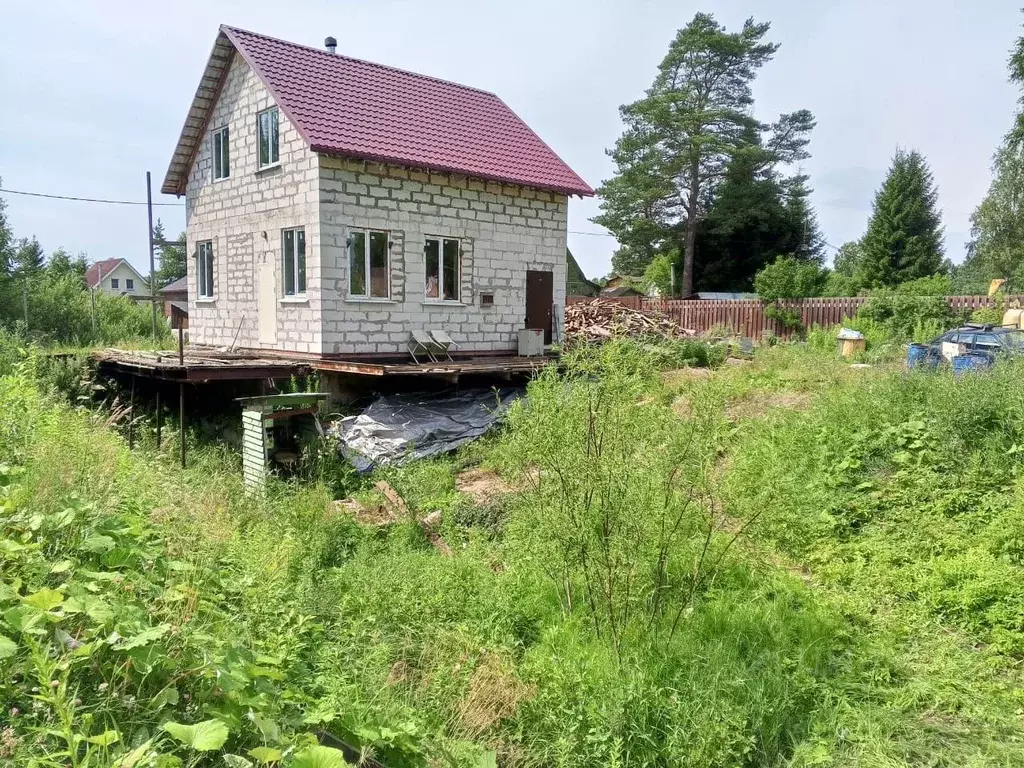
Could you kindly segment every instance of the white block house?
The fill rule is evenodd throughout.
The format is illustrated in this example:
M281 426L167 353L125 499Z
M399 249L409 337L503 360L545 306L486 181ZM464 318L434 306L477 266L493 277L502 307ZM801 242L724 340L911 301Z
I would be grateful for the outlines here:
M565 303L567 202L570 195L593 195L593 191L494 94L342 56L227 27L221 27L163 184L162 192L186 196L189 312L191 342L341 357L404 354L411 329L445 329L466 352L514 353L520 328L543 328L550 340L553 319Z

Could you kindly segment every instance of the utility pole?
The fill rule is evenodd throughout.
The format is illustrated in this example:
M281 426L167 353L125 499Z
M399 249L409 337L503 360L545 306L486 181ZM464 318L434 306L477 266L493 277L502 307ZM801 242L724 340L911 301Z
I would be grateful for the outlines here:
M146 175L147 197L148 227L149 260L150 266L150 283L149 287L152 313L152 327L154 344L158 341L157 322L157 306L155 296L156 292L155 279L155 260L153 236L153 218L151 184L151 173L147 170Z
M25 329L28 330L29 321L28 304L28 278L26 277L23 283L23 308Z

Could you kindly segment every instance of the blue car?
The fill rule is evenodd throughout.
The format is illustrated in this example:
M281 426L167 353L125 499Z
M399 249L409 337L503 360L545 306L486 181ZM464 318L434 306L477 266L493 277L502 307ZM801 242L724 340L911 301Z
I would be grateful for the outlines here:
M1012 356L1024 355L1024 331L1017 329L990 325L968 324L946 332L926 344L941 354L941 345L945 342L962 345L966 353L988 353L994 357L1003 355Z

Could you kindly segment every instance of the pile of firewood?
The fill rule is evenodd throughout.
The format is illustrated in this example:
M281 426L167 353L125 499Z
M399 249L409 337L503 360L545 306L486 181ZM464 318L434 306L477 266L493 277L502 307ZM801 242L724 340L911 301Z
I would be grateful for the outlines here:
M636 337L655 336L665 338L693 336L695 332L680 328L678 324L661 314L630 308L614 301L596 299L592 301L572 304L566 307L564 328L566 342L570 344L581 342L601 342L616 337Z

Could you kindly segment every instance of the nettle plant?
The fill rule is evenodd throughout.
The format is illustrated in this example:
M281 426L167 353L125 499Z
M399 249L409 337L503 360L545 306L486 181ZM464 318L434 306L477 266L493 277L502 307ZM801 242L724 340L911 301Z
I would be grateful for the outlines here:
M216 575L167 554L164 541L138 515L108 511L72 498L60 513L44 515L19 501L18 468L0 467L0 710L7 725L0 731L0 762L43 767L142 766L193 766L226 762L229 766L288 765L297 768L327 768L345 765L341 751L318 745L304 714L313 702L284 682L291 660L282 655L254 651L221 629L238 619L218 603L227 591ZM333 716L322 715L317 723L329 724Z

